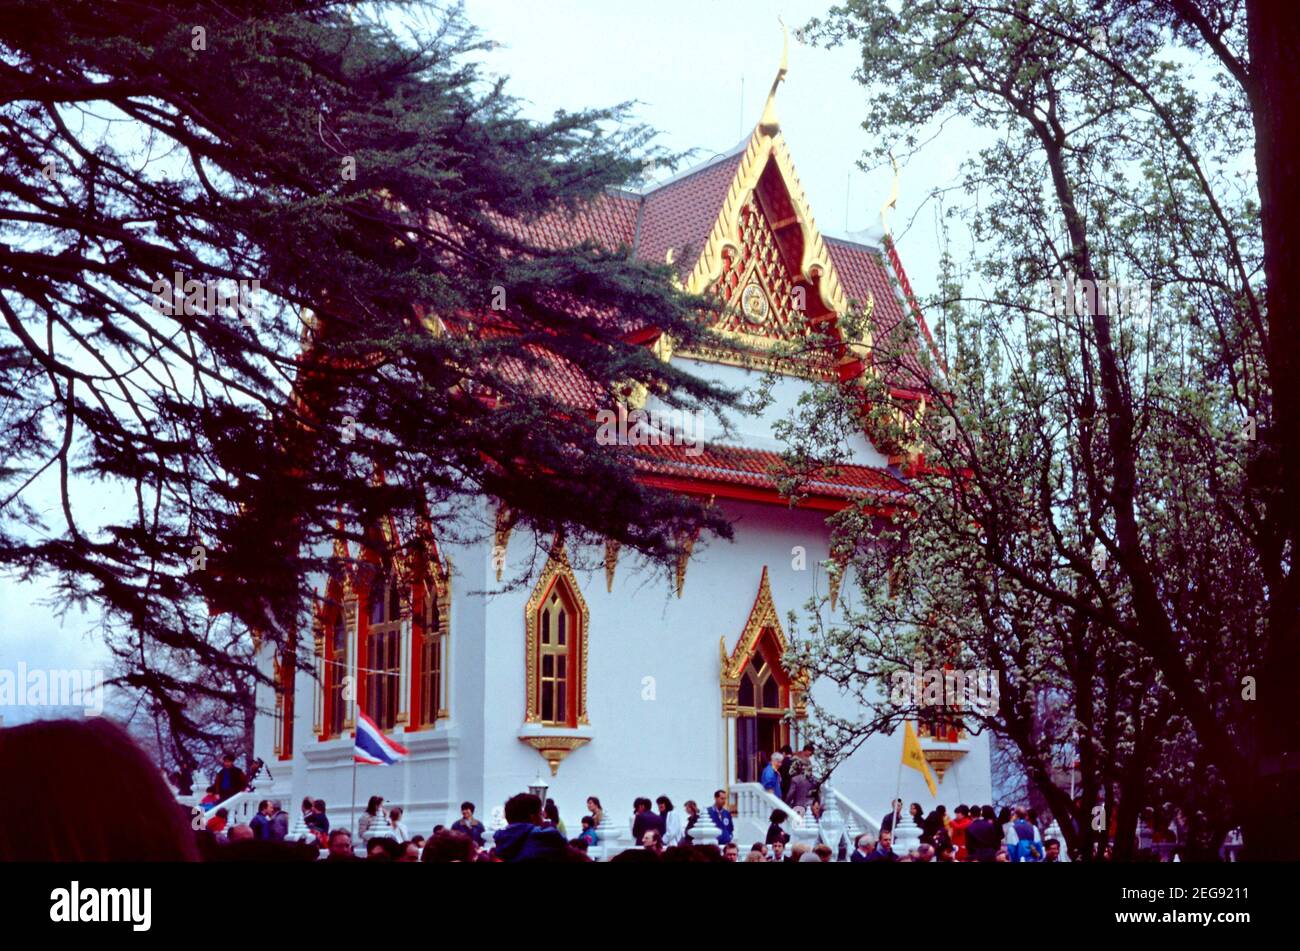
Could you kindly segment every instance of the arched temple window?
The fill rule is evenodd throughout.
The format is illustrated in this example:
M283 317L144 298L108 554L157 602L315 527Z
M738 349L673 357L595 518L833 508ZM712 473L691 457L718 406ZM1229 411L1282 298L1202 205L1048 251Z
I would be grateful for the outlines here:
M363 661L365 689L363 695L365 712L381 730L390 730L396 725L400 707L401 657L401 588L393 579L380 577L372 586L367 597L367 611L368 623L364 641L365 647Z
M557 549L552 555L526 608L527 648L527 721L547 726L574 727L587 722L585 690L587 611L562 549Z
M433 726L439 719L448 716L446 690L447 606L447 594L444 586L426 581L422 586L416 649L416 669L415 724L419 727Z
M350 718L349 707L351 702L347 688L350 683L349 612L344 604L335 602L326 613L324 630L318 652L322 701L318 729L321 740L341 736Z
M274 669L276 685L274 719L274 753L280 759L291 759L293 752L294 710L297 664L297 634L291 636L288 644L274 656Z

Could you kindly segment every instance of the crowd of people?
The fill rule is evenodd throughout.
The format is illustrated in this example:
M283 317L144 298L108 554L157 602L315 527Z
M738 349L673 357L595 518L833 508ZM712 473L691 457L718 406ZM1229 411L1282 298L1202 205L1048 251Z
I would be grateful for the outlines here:
M332 823L323 799L303 798L299 822L292 822L279 799L262 799L249 821L233 823L224 802L248 788L249 779L227 756L198 808L179 805L160 772L123 730L105 719L43 722L0 730L0 770L22 771L23 782L0 784L0 861L290 861L471 862L589 861L593 850L610 861L853 862L1062 862L1061 843L1049 835L1034 809L958 805L951 816L942 804L927 814L917 802L905 811L899 799L886 810L878 832L830 845L800 834L799 825L822 818L818 790L811 780L811 747L791 756L776 754L762 773L762 786L778 794L789 809L773 809L763 839L743 849L725 789L717 789L707 807L687 799L679 810L668 796L634 799L631 817L610 814L593 795L571 836L554 801L523 792L510 798L489 831L471 802L461 802L459 818L424 835L410 833L402 809L372 795L357 822ZM1137 845L1149 840L1148 853L1165 838L1182 836L1174 809L1144 811ZM113 776L95 797L81 795L86 775ZM692 834L706 815L708 835ZM53 818L76 813L78 822L56 822ZM912 844L906 851L895 848L900 838ZM79 834L86 827L101 830L94 836Z
M460 804L461 817L448 826L436 825L429 838L408 835L399 806L387 808L382 797L371 796L355 830L330 826L323 800L303 799L303 823L310 832L306 847L322 851L327 861L365 860L406 862L533 861L587 861L589 852L608 836L619 842L618 820L608 815L598 797L588 797L579 833L571 839L554 801L523 792L505 802L503 827L489 833L471 801ZM753 843L744 854L744 862L960 862L1060 862L1062 844L1055 838L1045 838L1035 811L1021 807L996 814L992 806L958 806L951 819L941 804L927 816L917 802L904 814L902 800L895 800L877 835L863 833L851 846L841 840L839 855L828 843L794 842L786 826L791 814L781 809L772 810L764 839ZM631 846L609 856L611 861L743 861L725 789L718 789L703 813L696 802L688 799L679 813L668 796L635 798L630 823ZM285 843L288 819L277 801L262 801L251 823L228 828L219 808L200 837L200 853L221 859L220 849L235 843ZM902 855L894 850L895 831L908 822L915 824L916 845ZM695 842L691 832L706 813L712 827L704 842ZM815 803L800 803L809 810Z

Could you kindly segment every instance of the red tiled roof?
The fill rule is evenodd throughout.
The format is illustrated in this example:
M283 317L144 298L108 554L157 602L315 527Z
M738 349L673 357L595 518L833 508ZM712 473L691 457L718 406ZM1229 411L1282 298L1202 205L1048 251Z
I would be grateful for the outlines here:
M891 339L896 328L907 320L902 303L891 281L881 250L837 238L827 237L826 244L847 296L860 303L866 303L869 295L874 297L873 334L879 340ZM916 348L920 341L915 341L899 355L898 365L888 367L890 384L905 389L913 390L922 388L930 378L918 359Z
M643 198L643 210L636 245L637 256L646 261L663 264L668 249L689 247L690 254L677 253L675 262L683 274L689 272L695 265L721 209L743 154L737 152L710 162L699 168L649 191Z
M607 191L597 196L587 204L571 211L566 209L542 216L525 224L519 223L507 224L515 233L542 248L557 249L576 245L588 240L612 252L622 246L632 247L635 239L637 221L641 208L641 202L637 196L625 192Z
M714 444L694 445L648 445L640 447L634 464L645 474L669 476L776 491L781 477L792 473L779 453ZM886 469L857 465L838 465L806 478L801 485L801 493L844 499L874 498L883 501L901 501L906 493L906 484Z
M495 363L496 371L523 395L545 395L565 406L575 410L593 413L610 402L609 394L586 375L579 367L536 344L525 344L523 349L531 360L522 357L504 356Z

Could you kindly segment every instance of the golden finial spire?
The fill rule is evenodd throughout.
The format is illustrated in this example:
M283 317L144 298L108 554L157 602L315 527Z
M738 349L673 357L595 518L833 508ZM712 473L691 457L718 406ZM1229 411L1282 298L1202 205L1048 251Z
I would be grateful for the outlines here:
M783 48L779 67L769 93L759 125L761 131L767 135L774 135L780 128L775 109L775 98L778 87L785 78L788 71L788 34L783 19L778 18L783 34Z
M890 235L887 214L890 210L896 210L896 205L899 189L899 167L891 151L889 155L894 174L890 196L881 208L880 213L883 230L886 235Z

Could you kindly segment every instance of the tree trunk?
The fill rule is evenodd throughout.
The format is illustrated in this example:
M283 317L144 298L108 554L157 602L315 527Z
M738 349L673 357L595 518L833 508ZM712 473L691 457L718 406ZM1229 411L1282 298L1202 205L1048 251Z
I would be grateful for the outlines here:
M1270 508L1278 532L1286 580L1271 595L1267 660L1258 674L1257 756L1254 768L1256 800L1244 819L1246 856L1254 860L1294 859L1300 849L1300 720L1289 682L1300 665L1296 559L1300 554L1300 509L1296 495L1300 490L1300 338L1296 324L1300 295L1300 264L1295 216L1300 207L1300 129L1297 105L1300 100L1300 72L1295 65L1296 50L1300 47L1300 19L1292 5L1269 0L1247 0L1252 109L1256 136L1256 164L1261 205L1269 335L1267 351L1273 397L1273 425L1262 449L1276 453L1260 477L1277 492Z

